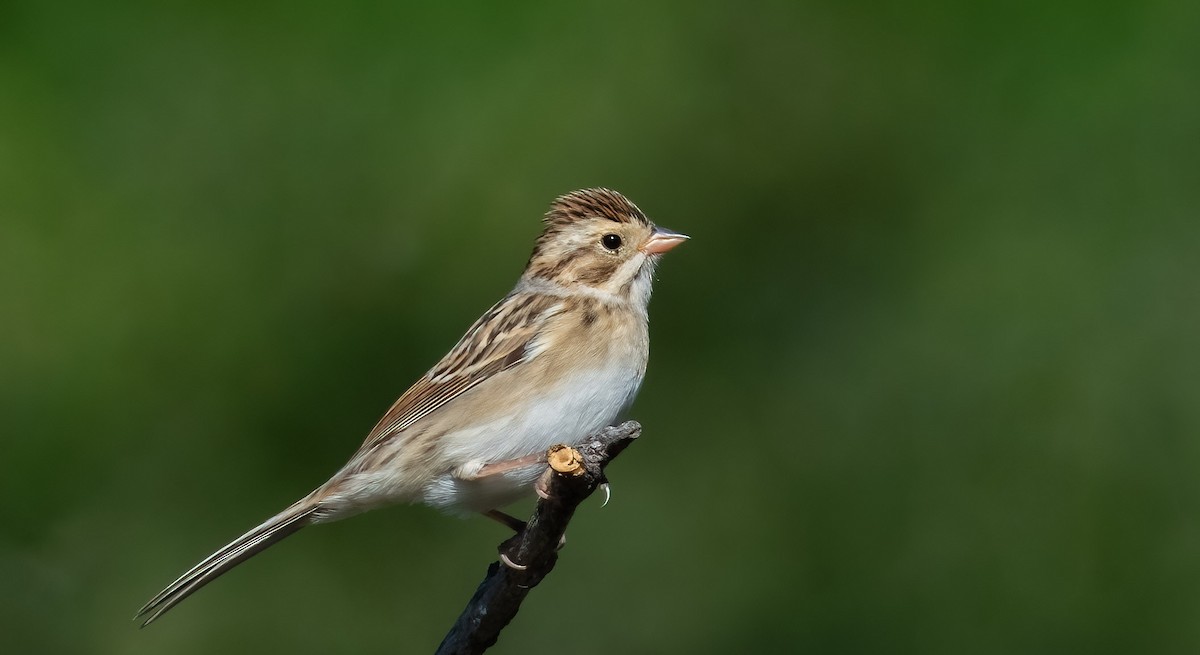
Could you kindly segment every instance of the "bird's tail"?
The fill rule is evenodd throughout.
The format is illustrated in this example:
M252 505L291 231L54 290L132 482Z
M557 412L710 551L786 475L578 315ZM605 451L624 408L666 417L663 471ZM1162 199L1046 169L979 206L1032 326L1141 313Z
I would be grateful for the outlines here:
M214 553L181 576L158 594L139 610L134 619L145 617L142 628L154 621L167 611L205 585L239 564L315 521L319 503L309 496L264 522Z

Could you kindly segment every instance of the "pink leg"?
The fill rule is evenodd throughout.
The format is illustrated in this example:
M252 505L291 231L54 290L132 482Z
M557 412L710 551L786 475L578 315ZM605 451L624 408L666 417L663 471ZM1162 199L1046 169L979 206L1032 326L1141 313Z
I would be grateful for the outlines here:
M460 475L461 479L468 480L477 480L495 475L503 474L513 470L519 469L531 466L545 461L545 454L535 454L515 459L491 463L484 465L472 473L465 475Z
M500 523L518 533L525 529L527 523L502 511L495 509L482 513L487 517Z

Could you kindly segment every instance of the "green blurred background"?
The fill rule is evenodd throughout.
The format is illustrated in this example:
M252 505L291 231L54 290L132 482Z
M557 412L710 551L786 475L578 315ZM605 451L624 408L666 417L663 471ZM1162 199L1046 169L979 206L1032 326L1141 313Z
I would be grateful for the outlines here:
M5 3L0 6L0 636L5 653L429 653L477 584L505 531L482 518L464 521L405 506L302 532L199 593L150 629L138 631L129 617L151 595L199 559L321 482L343 462L388 404L516 281L549 200L573 188L605 184L624 192L660 223L695 237L663 262L652 308L653 363L633 416L645 424L644 438L613 467L614 501L583 506L558 570L533 593L495 653L569 652L1192 653L1200 651L1200 45L1200 4L1179 2L803 2L649 3Z

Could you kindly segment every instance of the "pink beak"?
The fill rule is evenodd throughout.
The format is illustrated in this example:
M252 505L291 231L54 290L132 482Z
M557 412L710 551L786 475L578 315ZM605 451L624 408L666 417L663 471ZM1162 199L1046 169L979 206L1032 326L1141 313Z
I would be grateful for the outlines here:
M649 238L639 249L643 253L651 255L665 253L690 238L686 235L679 233L660 227L656 227Z

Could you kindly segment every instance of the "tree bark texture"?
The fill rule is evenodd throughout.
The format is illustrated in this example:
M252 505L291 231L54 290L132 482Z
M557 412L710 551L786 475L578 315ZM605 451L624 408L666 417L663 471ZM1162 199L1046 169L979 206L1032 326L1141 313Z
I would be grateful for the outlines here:
M547 453L547 467L538 487L545 492L524 529L500 545L499 551L513 566L497 561L489 566L486 576L437 650L437 655L464 655L481 653L496 643L500 632L516 615L524 598L554 567L558 558L558 549L576 507L606 481L604 470L608 463L640 435L641 427L635 420L607 427L591 435L583 443L573 447L557 446Z

